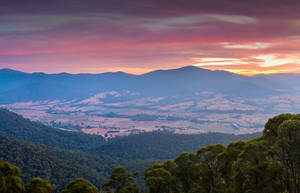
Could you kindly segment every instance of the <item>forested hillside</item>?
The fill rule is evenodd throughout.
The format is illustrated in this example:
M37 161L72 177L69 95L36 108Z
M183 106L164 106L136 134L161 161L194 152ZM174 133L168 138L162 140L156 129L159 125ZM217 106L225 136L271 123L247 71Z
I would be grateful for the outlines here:
M89 180L98 187L102 184L112 169L116 164L118 160L104 155L95 156L81 152L67 151L61 149L49 147L42 145L23 142L16 139L0 135L0 157L7 161L8 161L19 167L22 171L22 179L27 183L34 177L50 178L51 182L55 184L58 190L60 190L71 180L79 177L83 177Z
M200 147L205 145L218 143L227 144L233 141L251 139L261 134L257 133L253 134L237 135L217 133L209 133L193 135L187 135L175 134L168 132L153 132L145 133L123 137L120 137L106 141L100 136L86 134L78 132L69 132L46 126L42 124L28 120L17 114L0 108L0 134L16 138L25 141L42 144L47 146L56 147L67 150L76 150L97 155L101 155L105 154L116 157L127 159L171 159L183 151L191 152L195 151Z
M232 141L245 140L253 138L260 134L236 135L213 133L194 135L182 135L165 132L156 132L146 133L124 137L120 137L112 140L106 141L101 137L74 132L64 131L42 125L31 121L4 109L0 109L0 155L5 161L9 161L22 169L22 177L25 183L28 183L31 178L35 177L50 178L51 182L55 184L58 192L62 189L68 181L79 177L83 177L91 181L96 187L100 188L104 179L107 179L108 175L115 166L122 165L132 172L138 171L140 174L137 178L138 183L143 185L143 174L145 169L151 166L154 162L174 158L183 151L188 152L196 151L199 147L211 144L221 143L226 144Z
M197 151L198 148L211 144L214 144L218 143L227 145L231 142L242 140L248 140L256 137L261 135L261 133L248 134L242 135L238 135L218 133L207 133L191 135L176 134L165 132L148 132L150 133L145 133L123 137L116 138L109 141L100 148L93 151L99 154L105 153L107 155L115 156L120 157L124 159L133 159L131 158L140 159L171 159L175 157L182 152L192 152Z
M227 147L221 144L211 145L199 148L196 153L191 153L183 152L176 159L154 164L145 171L145 182L147 185L147 191L142 191L136 181L137 174L128 172L124 167L116 167L101 188L101 193L139 193L143 192L152 193L296 193L300 192L300 115L286 114L282 114L271 119L266 123L263 135L254 139L247 141L241 141L230 143ZM1 192L6 193L17 193L37 191L43 189L45 193L51 193L54 187L49 180L43 180L38 178L34 179L28 184L24 185L20 177L20 171L14 166L0 159L0 182ZM77 178L70 182L61 193L98 193L99 189L90 182L82 178Z
M100 136L90 135L78 132L68 132L50 127L49 127L37 122L33 122L17 114L2 108L0 108L0 134L13 137L25 141L30 141L30 142L43 144L49 146L62 148L62 149L86 151L93 147L97 147L103 144L105 140Z

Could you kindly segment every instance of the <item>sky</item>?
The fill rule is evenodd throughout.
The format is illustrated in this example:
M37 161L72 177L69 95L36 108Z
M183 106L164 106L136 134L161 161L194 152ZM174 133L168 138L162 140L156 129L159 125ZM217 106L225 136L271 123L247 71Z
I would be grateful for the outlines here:
M98 73L110 71L122 71L135 74L140 74L159 69L169 69L192 65L213 70L226 70L231 72L249 75L261 73L300 73L300 0L294 0L164 0L43 0L0 0L0 68L9 68L29 72L37 72L56 73L60 72L79 73Z

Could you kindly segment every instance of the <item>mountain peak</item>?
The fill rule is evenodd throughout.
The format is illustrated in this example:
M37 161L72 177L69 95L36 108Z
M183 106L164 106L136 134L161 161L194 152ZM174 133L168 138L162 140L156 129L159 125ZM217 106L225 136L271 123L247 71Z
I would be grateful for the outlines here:
M207 70L205 69L191 65L188 66L186 66L179 68L177 69L179 70Z
M7 68L2 68L4 69L0 69L0 74L26 74L23 72L19 71Z
M175 74L173 73L178 74L178 73L181 74L199 72L211 72L211 70L209 70L201 68L194 66L183 66L185 67L171 69L163 70L156 70L142 75L142 76L144 75L149 76L147 75L160 74Z

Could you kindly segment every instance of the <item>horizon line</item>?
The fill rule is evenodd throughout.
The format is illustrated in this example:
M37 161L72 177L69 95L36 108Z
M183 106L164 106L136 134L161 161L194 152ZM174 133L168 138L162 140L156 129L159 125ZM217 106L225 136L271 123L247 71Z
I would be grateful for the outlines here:
M63 74L76 75L85 74L94 75L110 73L122 73L130 75L140 76L154 72L158 71L162 71L177 70L187 68L192 68L205 70L213 72L221 71L226 72L233 74L251 77L261 75L273 75L280 74L282 75L287 74L291 74L295 75L299 74L300 76L300 73L294 72L296 73L290 72L284 72L264 73L263 72L257 73L242 73L234 72L229 70L223 69L222 70L216 69L212 69L202 68L198 66L192 65L186 65L188 66L184 66L176 68L169 68L163 69L165 68L152 69L143 73L132 73L120 70L112 71L94 72L96 73L90 72L76 72L74 73L65 71L55 72L35 71L25 71L13 68L0 68L0 71L7 70L28 74L40 74L38 73L49 75L54 75Z

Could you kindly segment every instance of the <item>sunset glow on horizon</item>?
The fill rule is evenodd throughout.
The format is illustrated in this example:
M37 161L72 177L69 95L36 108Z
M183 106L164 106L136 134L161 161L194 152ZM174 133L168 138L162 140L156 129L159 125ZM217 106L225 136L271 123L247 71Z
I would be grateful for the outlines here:
M34 72L57 73L61 72L76 73L97 73L121 71L134 74L141 74L160 69L172 69L190 65L212 70L223 70L246 75L280 73L300 73L300 2L275 0L270 2L257 0L252 1L214 0L207 2L192 0L188 3L181 0L167 0L163 2L159 1L135 0L128 2L117 0L107 1L79 0L75 2L64 0L54 0L50 2L32 1L21 1L17 4L13 1L0 3L0 68L8 68L28 72Z

